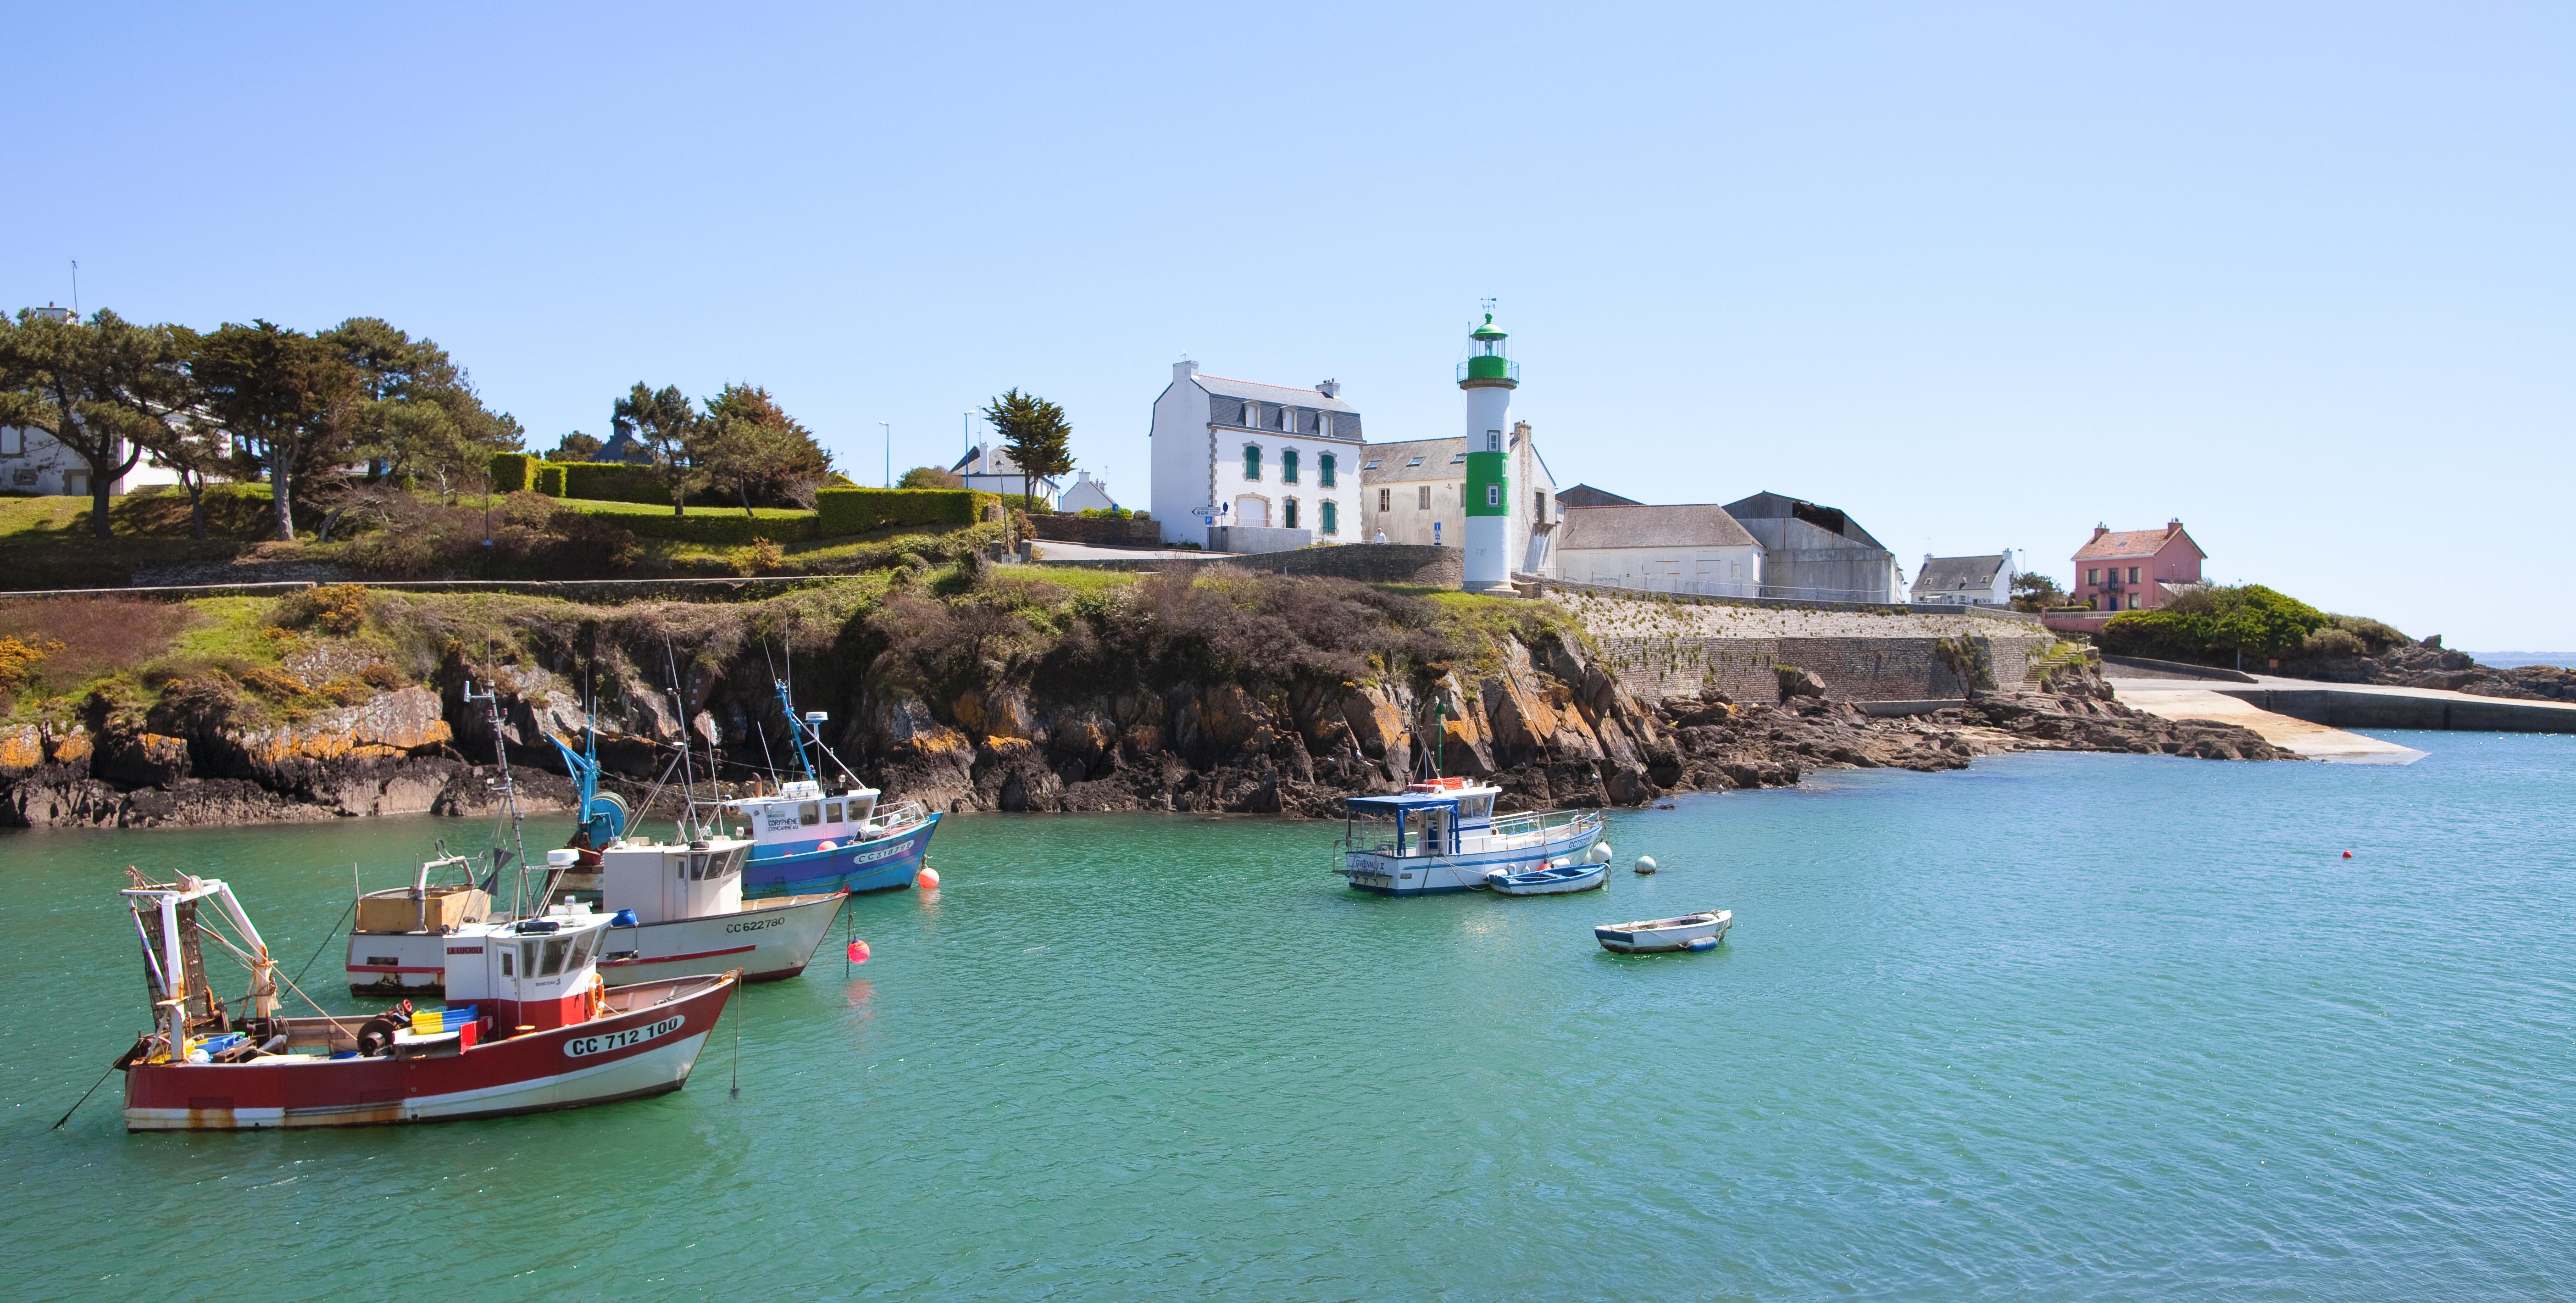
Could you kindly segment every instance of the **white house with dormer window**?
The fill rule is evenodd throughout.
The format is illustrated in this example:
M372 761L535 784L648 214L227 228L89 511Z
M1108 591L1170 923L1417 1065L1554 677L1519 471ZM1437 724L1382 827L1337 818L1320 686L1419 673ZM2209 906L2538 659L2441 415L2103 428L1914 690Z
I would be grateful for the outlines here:
M1151 513L1166 542L1211 546L1211 530L1225 530L1216 538L1234 551L1270 551L1362 540L1358 463L1362 449L1361 417L1331 380L1303 389L1203 375L1191 360L1175 363L1172 381L1152 406Z

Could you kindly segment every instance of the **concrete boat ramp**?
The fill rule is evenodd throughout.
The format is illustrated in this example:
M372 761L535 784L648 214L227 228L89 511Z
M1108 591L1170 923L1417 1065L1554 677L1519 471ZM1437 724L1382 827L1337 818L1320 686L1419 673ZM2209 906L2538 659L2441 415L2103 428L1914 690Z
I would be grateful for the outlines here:
M2122 703L2154 715L2237 724L2302 757L2335 763L2406 764L2422 758L2426 752L2347 731L2356 728L2576 733L2576 704L2485 697L2438 689L2326 683L2310 680L2251 675L2210 678L2155 677L2155 672L2105 664L2105 677Z

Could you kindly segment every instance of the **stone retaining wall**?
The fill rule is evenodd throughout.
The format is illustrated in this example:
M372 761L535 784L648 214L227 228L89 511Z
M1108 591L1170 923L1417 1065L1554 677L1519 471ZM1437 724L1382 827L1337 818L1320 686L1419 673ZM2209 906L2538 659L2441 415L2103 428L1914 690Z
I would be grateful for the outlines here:
M1649 635L1596 636L1604 661L1628 690L1647 702L1714 689L1741 703L1778 701L1777 666L1786 665L1810 671L1823 681L1829 700L1856 702L1961 698L1974 686L2010 690L2033 682L2035 665L2054 646L2054 638L2025 636L1961 637L1811 637L1733 638ZM1987 664L1988 684L1972 686L1963 676L1981 655Z
M1396 583L1456 589L1463 584L1463 552L1456 548L1392 544L1362 544L1247 555L1171 558L1044 560L1044 566L1131 571L1159 571L1171 568L1228 564L1278 574L1332 576L1373 583Z

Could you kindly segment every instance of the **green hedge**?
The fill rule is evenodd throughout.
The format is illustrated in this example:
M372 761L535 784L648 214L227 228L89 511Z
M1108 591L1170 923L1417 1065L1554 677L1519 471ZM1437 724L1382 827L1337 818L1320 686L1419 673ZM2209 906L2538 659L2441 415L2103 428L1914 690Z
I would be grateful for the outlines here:
M817 532L824 537L860 534L894 526L927 526L940 529L959 529L976 523L987 501L998 501L995 495L967 490L927 490L859 488L827 488L816 492Z
M564 464L564 496L579 499L649 503L667 506L671 501L669 491L655 476L650 467L623 463L578 462Z
M489 461L491 488L494 493L506 493L522 491L533 487L536 468L542 459L532 453L494 453Z
M566 497L566 468L561 464L541 463L536 469L535 490L541 494L556 498Z

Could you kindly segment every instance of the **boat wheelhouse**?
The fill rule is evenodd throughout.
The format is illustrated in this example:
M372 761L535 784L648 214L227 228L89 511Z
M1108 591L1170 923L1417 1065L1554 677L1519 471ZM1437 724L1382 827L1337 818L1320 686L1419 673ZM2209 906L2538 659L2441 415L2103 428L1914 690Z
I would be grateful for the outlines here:
M805 777L776 783L772 791L730 799L688 797L680 830L685 841L729 834L750 844L739 878L743 896L754 898L903 889L913 885L940 817L916 801L882 807L880 790L865 785L822 741L819 727L829 719L825 712L796 713L785 679L774 681L779 703L789 722L796 764ZM583 861L566 881L574 890L604 890L598 859L623 840L629 821L627 809L612 793L600 791L595 729L580 752L562 738L550 736L580 788L581 825L573 842ZM845 785L837 792L829 790L813 759L817 752L839 771Z
M859 892L899 889L913 885L939 818L915 801L880 810L880 791L854 783L835 794L817 779L783 782L774 793L722 801L723 824L751 843L743 880L747 895L829 890Z
M545 892L539 916L570 924L602 919L610 929L597 967L609 987L739 970L744 981L780 980L801 974L826 937L848 893L841 891L744 900L742 876L752 843L726 837L671 844L625 837L598 853L597 895ZM450 922L439 910L453 899L489 901L485 892L432 883L434 868L465 863L457 856L424 864L415 887L365 894L348 945L347 973L353 994L387 996L447 990L448 940L464 923L487 921L488 908ZM552 881L573 881L579 853L566 849L548 852L547 867Z
M165 885L135 876L126 897L142 947L155 1024L116 1062L126 1073L125 1121L129 1130L224 1130L441 1121L563 1109L680 1089L735 987L735 974L668 980L609 991L596 971L610 932L609 917L466 923L445 936L449 1008L358 1016L280 1017L277 967L227 883L190 876ZM226 1008L203 972L207 941L241 961L252 975L241 1015Z
M1600 811L1535 812L1495 817L1494 806L1501 788L1463 778L1438 778L1414 783L1398 794L1346 798L1346 833L1339 843L1344 863L1338 870L1357 889L1393 896L1483 889L1490 872L1520 873L1584 855L1600 837L1603 825Z

